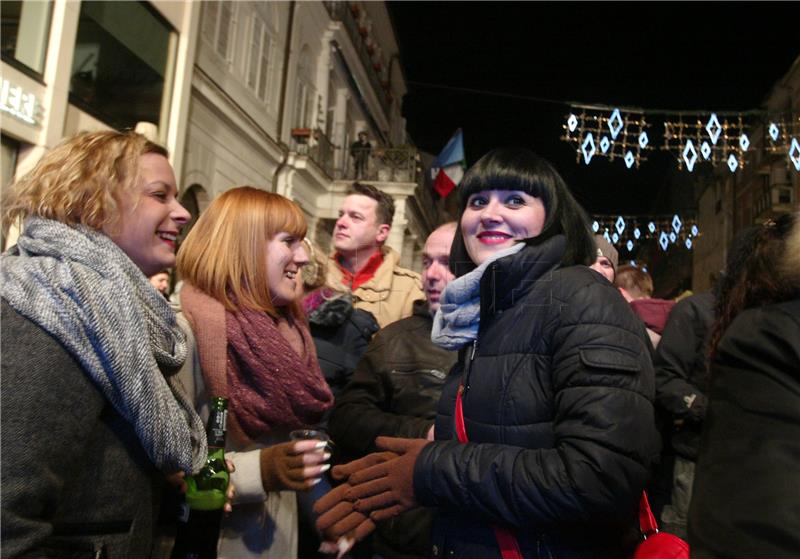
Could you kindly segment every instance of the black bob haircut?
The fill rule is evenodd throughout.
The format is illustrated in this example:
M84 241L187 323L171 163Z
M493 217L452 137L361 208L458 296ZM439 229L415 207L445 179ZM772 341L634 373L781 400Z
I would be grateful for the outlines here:
M498 148L487 153L466 172L459 187L459 212L457 220L459 224L450 252L450 269L457 276L463 275L477 267L467 253L461 232L460 223L470 195L487 190L518 190L540 199L545 207L545 223L539 236L525 240L527 244L535 246L557 235L565 235L567 242L566 250L561 262L561 266L590 265L596 260L596 248L586 214L571 194L565 182L549 162L527 149L521 148Z

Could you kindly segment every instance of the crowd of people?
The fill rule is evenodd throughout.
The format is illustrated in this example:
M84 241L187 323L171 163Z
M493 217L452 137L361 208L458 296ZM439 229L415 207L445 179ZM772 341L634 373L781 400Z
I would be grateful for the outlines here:
M438 558L627 558L641 541L638 518L645 493L663 530L689 540L693 558L796 557L800 548L800 515L796 505L800 466L800 214L786 214L738 234L713 291L671 300L654 298L653 280L643 269L621 265L614 246L590 232L587 216L553 166L525 148L491 150L468 170L458 188L458 216L432 230L424 244L421 273L401 267L399 255L387 245L395 212L392 197L369 183L355 182L343 199L331 237L332 254L324 254L308 240L305 216L296 202L254 186L235 186L212 201L180 244L176 242L191 216L178 202L178 187L166 150L134 132L79 133L47 152L29 174L14 180L3 201L3 225L22 223L21 236L1 259L2 363L2 557L169 557L175 532L173 504L185 477L199 472L208 454L204 425L212 396L228 398L226 455L231 479L217 547L217 557L397 559ZM315 438L295 441L291 431L315 428Z

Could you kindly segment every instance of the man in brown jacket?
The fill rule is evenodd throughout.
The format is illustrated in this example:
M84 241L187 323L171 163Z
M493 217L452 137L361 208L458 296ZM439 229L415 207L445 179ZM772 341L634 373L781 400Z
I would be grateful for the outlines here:
M333 234L334 252L331 263L328 267L327 284L335 290L348 289L355 298L354 306L372 313L381 328L395 321L412 315L414 300L424 299L420 277L417 273L399 266L399 255L384 244L390 233L394 211L394 203L391 197L370 185L356 182L342 204Z

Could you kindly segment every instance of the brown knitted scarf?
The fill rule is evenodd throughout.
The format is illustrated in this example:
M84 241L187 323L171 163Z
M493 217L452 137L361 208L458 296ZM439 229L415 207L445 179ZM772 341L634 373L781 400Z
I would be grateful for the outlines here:
M222 304L188 284L180 292L182 307L193 329L198 346L203 377L209 394L229 397L229 435L239 444L246 445L276 429L292 429L316 423L333 403L333 396L320 370L314 345L305 324L291 318L274 319L265 312L248 310L226 311ZM302 339L303 350L300 354L280 331L293 327Z

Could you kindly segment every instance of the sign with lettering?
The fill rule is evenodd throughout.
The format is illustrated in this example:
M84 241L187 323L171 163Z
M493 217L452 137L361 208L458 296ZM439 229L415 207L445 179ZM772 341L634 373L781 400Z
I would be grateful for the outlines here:
M4 112L22 121L35 126L39 124L41 110L41 106L38 100L34 94L26 91L22 87L12 84L7 78L0 78L0 111Z

